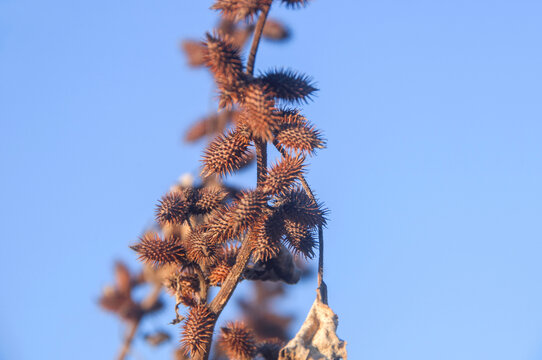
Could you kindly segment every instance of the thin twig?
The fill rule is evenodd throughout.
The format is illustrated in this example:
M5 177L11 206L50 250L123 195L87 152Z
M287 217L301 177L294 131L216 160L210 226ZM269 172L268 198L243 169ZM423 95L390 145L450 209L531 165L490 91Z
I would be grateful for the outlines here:
M270 9L270 5L266 5L262 10L255 28L251 48L248 59L246 69L247 74L253 75L256 54L259 46L261 36L262 36L264 26Z

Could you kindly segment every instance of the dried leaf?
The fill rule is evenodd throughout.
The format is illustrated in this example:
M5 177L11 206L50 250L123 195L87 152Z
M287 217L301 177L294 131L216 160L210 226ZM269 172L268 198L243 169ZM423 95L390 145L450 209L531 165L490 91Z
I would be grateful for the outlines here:
M338 338L336 331L338 324L338 317L333 312L329 306L316 299L305 321L296 335L279 353L279 360L338 360L340 359L347 360L346 342Z

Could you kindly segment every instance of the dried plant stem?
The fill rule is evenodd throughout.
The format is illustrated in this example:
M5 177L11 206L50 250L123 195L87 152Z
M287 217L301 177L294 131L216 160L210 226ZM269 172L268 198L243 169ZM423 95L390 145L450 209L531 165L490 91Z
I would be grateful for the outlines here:
M324 248L323 229L322 225L318 225L319 252L318 267L318 296L321 302L328 304L327 295L327 286L323 280L324 260ZM300 181L304 189L307 194L312 200L316 202L316 199L308 183L303 175L301 173ZM288 156L286 151L278 142L274 141L274 145L284 158Z
M262 36L264 26L267 19L268 14L270 10L270 5L266 5L262 10L255 28L251 47L247 63L246 70L247 74L253 75L254 70L254 66L256 54L259 46L261 36Z
M129 352L134 338L136 334L141 320L146 312L150 309L154 307L158 300L162 289L161 285L155 285L152 291L141 303L141 315L130 323L129 327L118 355L116 360L124 360Z
M246 266L250 258L252 250L249 240L245 235L240 248L235 263L222 285L219 292L211 302L209 306L210 310L215 314L215 319L212 325L213 330L216 325L216 321L228 302L240 280ZM264 8L260 15L255 29L250 52L246 68L246 73L253 76L255 59L265 23L270 9L270 5ZM256 139L255 144L257 156L257 187L260 187L265 179L267 164L267 142ZM194 354L193 360L207 360L209 356L212 342L212 336L204 346L204 351Z

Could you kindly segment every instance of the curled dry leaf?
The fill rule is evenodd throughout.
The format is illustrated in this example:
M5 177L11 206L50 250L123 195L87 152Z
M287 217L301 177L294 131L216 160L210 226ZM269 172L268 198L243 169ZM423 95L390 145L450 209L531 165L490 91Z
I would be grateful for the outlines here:
M316 299L305 321L296 335L279 353L279 360L330 360L347 359L346 342L338 338L336 331L338 324L338 318L328 305L325 304L318 299Z

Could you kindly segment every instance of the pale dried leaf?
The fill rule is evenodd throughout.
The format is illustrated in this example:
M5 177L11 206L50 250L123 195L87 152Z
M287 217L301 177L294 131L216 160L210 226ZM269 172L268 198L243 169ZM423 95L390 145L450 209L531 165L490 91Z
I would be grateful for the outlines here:
M329 306L316 299L305 321L296 335L280 352L278 360L347 360L346 342L339 339L336 334L336 330L338 325L338 317L333 312Z

